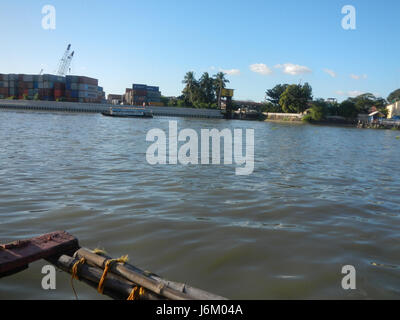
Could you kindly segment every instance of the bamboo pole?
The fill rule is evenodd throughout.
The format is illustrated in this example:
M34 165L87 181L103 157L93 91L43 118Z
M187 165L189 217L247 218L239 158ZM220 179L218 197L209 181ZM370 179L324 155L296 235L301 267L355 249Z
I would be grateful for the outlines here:
M193 300L227 300L227 298L181 283L170 281L162 278L157 275L147 272L127 263L123 264L116 263L111 267L110 271L146 288L158 294L163 295L169 299L178 300L183 296L183 298ZM112 258L105 255L100 256L90 250L85 248L82 248L75 252L74 256L78 258L84 257L87 261L87 263L104 269L105 262ZM177 293L180 294L178 298L174 295ZM165 294L165 289L167 289L167 294ZM151 290L155 287L155 291ZM162 290L158 291L160 287Z
M133 271L142 273L155 280L163 283L167 286L171 288L180 292L184 292L194 300L227 300L227 298L208 292L198 288L193 287L184 283L181 283L164 279L157 275L152 273L146 272L131 265L125 262L125 267Z
M109 273L106 278L104 284L104 294L114 299L126 300L135 284L125 279ZM97 290L98 284L103 274L103 270L99 268L90 266L87 264L81 264L78 269L78 274L79 280L84 282L93 287ZM62 255L57 259L47 259L52 263L64 271L71 273L72 266L79 260L66 255ZM145 291L143 295L139 298L146 300L161 300L161 297L151 292Z
M114 263L110 268L111 272L129 280L146 289L151 291L156 294L163 296L168 299L175 300L195 300L196 298L190 296L183 292L178 291L167 286L162 282L151 278L145 275L144 273L130 269L120 263ZM87 260L87 262L92 264L103 269L108 258L99 255L85 248L82 248L76 251L74 256L79 259L83 257Z

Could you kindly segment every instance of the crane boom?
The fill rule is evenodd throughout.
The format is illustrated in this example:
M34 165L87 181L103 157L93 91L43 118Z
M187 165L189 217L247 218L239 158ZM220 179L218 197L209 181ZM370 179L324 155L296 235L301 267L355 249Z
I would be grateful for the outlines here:
M70 53L71 44L69 44L61 59L59 63L58 72L57 70L57 75L62 76L64 76L70 64L74 54L74 52Z
M66 74L70 66L72 59L74 55L74 50L67 58L64 68L64 75Z

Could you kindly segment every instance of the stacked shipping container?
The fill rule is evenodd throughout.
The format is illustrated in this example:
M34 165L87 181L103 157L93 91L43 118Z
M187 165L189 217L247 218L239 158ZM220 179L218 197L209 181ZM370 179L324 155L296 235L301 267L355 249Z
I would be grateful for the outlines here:
M154 103L160 103L161 96L161 92L159 91L159 87L151 86L147 86L147 96L148 102L149 104Z
M103 88L98 86L98 80L93 78L78 76L66 76L66 89L65 93L67 101L76 102L94 103L98 103L103 102L105 95L103 91Z
M135 105L141 105L145 102L147 102L147 86L144 84L133 84L132 89L132 104Z
M19 85L18 78L19 80L19 75L13 74L0 74L0 98L4 98L3 99L11 97L17 97L19 93ZM27 89L25 91L21 90L21 95L25 93L28 95L28 89L33 89L33 85L32 84L32 88L29 87L31 86L25 86L21 89Z
M2 98L3 99L8 97L9 95L9 75L6 75L0 74L0 98Z
M159 87L152 86L148 86L144 84L133 84L132 86L132 90L128 92L128 88L126 93L128 96L128 104L138 105L142 105L144 102L155 105L160 104L161 92L159 91Z
M51 101L64 100L74 102L87 102L100 103L104 101L104 96L103 88L98 87L98 80L82 76L67 76L65 77L47 74L43 75L7 74L0 74L0 98L7 98L12 97L18 99L34 99Z
M98 86L97 96L98 96L97 98L100 103L106 103L105 94L103 87Z

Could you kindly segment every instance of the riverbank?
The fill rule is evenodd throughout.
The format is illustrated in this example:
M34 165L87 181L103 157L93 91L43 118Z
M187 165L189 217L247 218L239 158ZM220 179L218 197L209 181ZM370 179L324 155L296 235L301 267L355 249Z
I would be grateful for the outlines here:
M25 100L10 100L0 99L0 109L24 110L41 111L75 112L82 113L100 113L108 111L110 107L115 107L115 105L107 104L78 103L66 102L43 101ZM222 119L223 115L220 110L212 109L197 109L191 108L169 107L161 107L153 106L148 108L150 108L155 116L185 117L198 118L205 118Z
M114 105L106 104L77 103L65 102L44 101L24 100L10 100L0 99L0 110L17 110L61 112L86 113L99 113L106 112ZM304 115L300 114L284 113L263 113L261 121L281 123L290 123L297 124L306 123L329 126L352 127L375 129L389 129L400 130L400 122L395 122L388 120L382 120L378 122L371 123L365 122L360 123L355 119L347 119L340 117L329 116L326 120L318 121L303 121ZM153 106L149 107L155 116L176 117L201 118L206 119L224 119L224 113L217 109L203 109L176 107L161 107ZM258 119L245 117L238 120L256 120Z
M292 113L271 113L265 112L261 114L265 117L264 121L268 120L271 121L275 121L296 122L301 122L303 118L303 116L302 114Z
M357 124L357 128L374 129L385 129L396 130L400 130L400 121L395 121L385 120L387 121L373 122L361 122Z

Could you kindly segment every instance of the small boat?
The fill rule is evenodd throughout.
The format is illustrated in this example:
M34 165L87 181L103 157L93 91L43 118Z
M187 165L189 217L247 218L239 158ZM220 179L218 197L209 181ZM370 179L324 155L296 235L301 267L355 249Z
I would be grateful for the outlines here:
M108 111L104 112L102 112L102 115L106 116L121 117L134 117L149 118L153 118L153 114L151 110L146 108L136 107L110 107Z
M71 274L71 288L77 298L76 292L73 286L73 278L82 281L94 288L100 293L119 300L227 300L223 297L185 284L167 280L153 273L142 270L128 263L128 256L124 256L117 259L112 259L102 250L91 250L80 247L78 239L65 231L56 231L36 237L5 244L0 244L0 278L17 273L28 268L29 263L39 260L44 259L60 269Z

